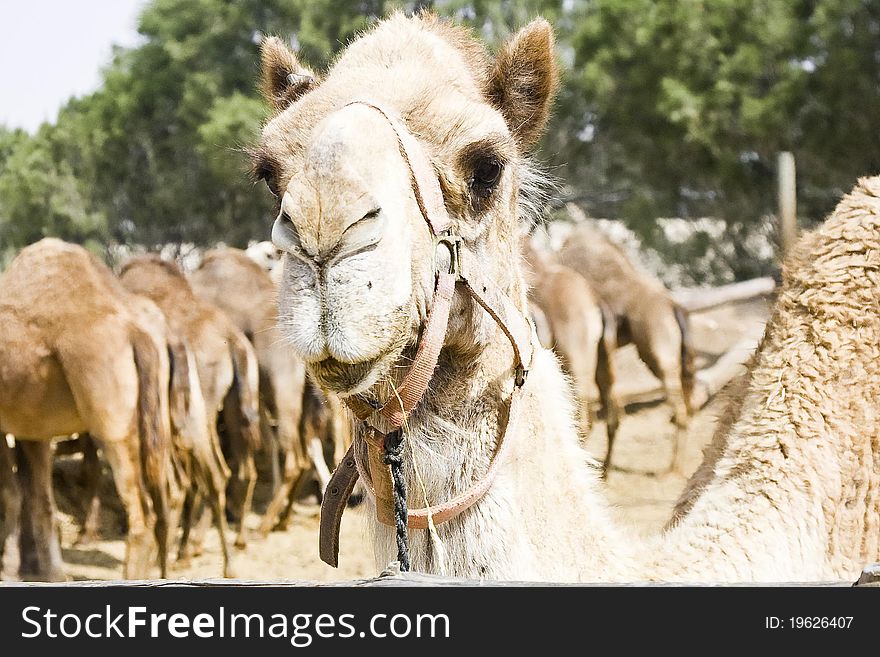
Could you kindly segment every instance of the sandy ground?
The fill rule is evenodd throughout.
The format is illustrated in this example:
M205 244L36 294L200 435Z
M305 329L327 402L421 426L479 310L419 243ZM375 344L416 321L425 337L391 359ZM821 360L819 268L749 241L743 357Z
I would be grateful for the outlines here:
M613 464L607 479L608 496L625 520L647 533L662 528L687 478L669 471L675 438L669 406L659 403L628 407L615 444ZM313 500L299 504L288 530L274 533L264 540L254 537L244 551L235 551L233 564L238 578L253 580L345 580L372 576L377 573L366 538L364 513L358 508L348 510L343 520L339 569L334 569L320 562L317 551L318 508ZM120 579L124 554L124 536L121 531L122 512L106 467L102 487L101 537L98 543L82 547L74 546L82 515L78 484L79 460L76 456L57 459L55 478L62 535L63 555L70 579ZM769 303L760 300L721 308L692 317L693 335L700 367L709 364L752 327L765 321ZM716 419L723 409L723 401L717 398L697 414L687 432L682 471L690 474L701 462L703 446L711 439ZM215 578L221 575L222 563L216 531L212 529L207 536L204 552L187 564L172 564L170 577L177 579ZM629 346L615 354L622 388L643 385L650 375ZM607 449L604 422L597 420L585 447L600 460ZM5 576L15 571L15 548L7 550ZM260 485L255 496L258 510L266 503L267 491ZM252 513L247 526L256 527L259 517Z

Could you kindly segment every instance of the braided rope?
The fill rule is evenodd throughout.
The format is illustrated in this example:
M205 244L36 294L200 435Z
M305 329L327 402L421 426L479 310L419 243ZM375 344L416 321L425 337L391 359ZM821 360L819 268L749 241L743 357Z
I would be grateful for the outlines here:
M401 571L405 572L410 570L410 559L408 541L408 529L407 487L403 471L403 458L404 436L400 429L386 435L384 442L384 449L383 462L390 466L393 483L393 492L398 559Z

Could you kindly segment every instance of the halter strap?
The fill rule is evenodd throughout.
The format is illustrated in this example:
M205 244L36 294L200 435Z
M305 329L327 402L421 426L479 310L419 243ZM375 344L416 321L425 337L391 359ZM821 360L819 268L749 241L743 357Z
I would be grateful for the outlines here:
M450 222L438 179L421 145L392 110L375 101L355 101L347 105L360 104L379 112L396 133L401 154L409 168L413 190L420 210L434 238L435 257L441 245L449 250L449 271L437 271L430 310L419 339L416 355L396 394L378 409L354 396L344 400L349 408L366 426L368 449L381 449L387 435L401 427L405 420L422 399L433 376L444 341L456 283L462 283L462 287L496 322L510 342L514 353L514 384L504 429L501 433L487 472L463 493L444 503L419 509L408 509L408 528L427 529L430 521L437 524L453 519L481 499L491 487L510 444L509 436L514 432L520 412L523 388L532 358L531 325L511 301L489 277L483 275L476 262L459 237L448 234ZM363 476L370 493L375 497L369 472L361 472L354 454L354 442L331 477L322 501L319 540L320 559L334 567L338 565L339 532L343 511L359 476ZM379 521L387 521L379 514Z
M401 154L408 165L412 180L412 187L421 212L434 236L440 235L449 228L450 222L437 176L421 145L402 123L395 112L381 103L373 100L357 100L345 106L362 105L370 108L381 114L388 122L396 134Z

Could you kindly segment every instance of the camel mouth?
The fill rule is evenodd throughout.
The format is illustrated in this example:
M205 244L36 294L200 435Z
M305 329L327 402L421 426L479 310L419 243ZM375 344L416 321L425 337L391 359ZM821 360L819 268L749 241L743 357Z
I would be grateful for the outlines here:
M319 385L344 395L357 394L369 388L377 381L384 370L386 363L393 355L387 354L372 359L355 363L342 362L332 357L310 364L310 368Z

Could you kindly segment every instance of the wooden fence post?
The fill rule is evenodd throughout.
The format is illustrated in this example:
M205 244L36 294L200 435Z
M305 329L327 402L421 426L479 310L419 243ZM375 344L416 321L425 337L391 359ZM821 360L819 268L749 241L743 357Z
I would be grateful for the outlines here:
M795 161L792 152L784 151L778 154L778 209L781 253L782 257L786 256L795 241L797 236L796 178Z

